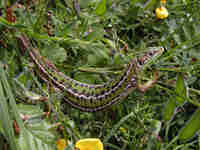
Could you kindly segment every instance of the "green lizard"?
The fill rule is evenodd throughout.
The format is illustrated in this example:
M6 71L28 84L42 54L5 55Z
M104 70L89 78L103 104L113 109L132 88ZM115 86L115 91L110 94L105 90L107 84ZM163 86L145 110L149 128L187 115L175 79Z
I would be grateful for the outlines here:
M142 57L133 59L116 79L110 81L103 84L98 84L96 85L92 84L88 84L82 83L71 78L58 71L56 67L48 60L40 55L39 51L31 46L29 39L23 35L18 38L19 42L20 40L20 45L24 50L28 50L28 53L34 63L38 68L38 75L44 80L51 83L63 92L64 98L66 102L70 104L74 107L84 111L90 112L99 111L108 107L122 100L130 93L136 88L144 92L149 88L156 82L157 78L157 74L154 75L154 79L150 81L143 85L140 85L136 75L147 66L153 63L165 50L161 47L157 47L152 50L148 52Z

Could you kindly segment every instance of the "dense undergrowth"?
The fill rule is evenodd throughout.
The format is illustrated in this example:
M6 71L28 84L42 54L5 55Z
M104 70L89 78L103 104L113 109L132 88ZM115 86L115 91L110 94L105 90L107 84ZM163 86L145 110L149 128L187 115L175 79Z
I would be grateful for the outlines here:
M52 150L56 149L56 141L63 138L68 143L66 149L74 149L73 145L80 139L89 138L100 138L106 150L136 150L196 149L200 149L200 139L198 131L200 127L200 48L200 2L196 0L167 0L165 5L170 15L164 19L157 19L155 15L155 9L161 6L160 1L154 0L72 0L18 0L1 0L0 5L0 128L0 149L20 150ZM141 79L148 81L155 69L159 74L159 78L156 84L145 93L133 92L125 100L109 109L94 113L82 112L73 108L62 100L62 96L59 92L55 92L51 84L47 84L34 74L35 69L27 54L21 52L17 39L21 34L25 34L34 41L32 45L40 50L41 54L51 60L65 74L79 81L87 83L103 83L118 75L124 66L132 58L138 55L142 55L149 47L160 46L165 47L166 51L157 61L140 75Z

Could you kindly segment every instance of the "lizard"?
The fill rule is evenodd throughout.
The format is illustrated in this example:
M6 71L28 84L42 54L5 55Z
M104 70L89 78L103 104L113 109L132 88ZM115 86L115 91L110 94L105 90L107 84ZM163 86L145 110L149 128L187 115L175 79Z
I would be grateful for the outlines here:
M145 67L150 65L162 55L164 51L164 47L156 47L149 51L145 53L143 57L137 58L133 58L117 78L102 84L88 84L80 82L71 78L58 70L54 64L50 62L47 58L42 57L37 49L32 46L30 41L28 37L24 35L22 35L17 38L23 51L29 51L27 52L31 59L38 69L37 73L44 81L51 82L54 86L62 91L64 100L72 106L82 111L90 112L94 112L102 110L107 108L119 102L127 97L134 89L138 89L143 92L150 88L157 80L158 75L155 72L153 80L148 80L145 84L141 85L137 77L137 74L142 71Z

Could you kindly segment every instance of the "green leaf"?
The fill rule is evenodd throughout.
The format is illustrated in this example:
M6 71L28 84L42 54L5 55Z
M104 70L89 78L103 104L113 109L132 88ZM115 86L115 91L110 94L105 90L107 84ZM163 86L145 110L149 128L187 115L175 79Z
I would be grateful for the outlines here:
M28 141L28 142L31 147L32 148L28 150L55 150L55 143L54 145L45 143L41 138L41 137L39 137L33 133L26 130L24 131L26 132L22 132L20 135L19 139L17 140L18 142L19 147L23 150L27 149L27 146L26 141ZM46 136L46 139L50 138L48 136L50 135L46 134L43 134L43 132L40 132L36 134L39 134L37 135L41 134L41 136L44 136L42 135Z
M8 22L7 20L1 17L0 18L0 24L9 28L15 28L22 29L27 27L21 24L17 24Z
M16 108L16 105L15 100L12 94L12 92L7 80L6 74L3 68L3 66L0 62L0 119L2 124L3 132L4 130L4 135L10 145L11 149L14 149L19 150L19 147L17 147L16 142L14 138L14 132L11 118L11 114L14 115L15 119L16 119L17 123L22 130L23 126L21 118L20 120L19 114ZM10 113L10 111L15 113Z
M43 52L44 56L48 58L50 60L55 64L59 62L61 62L65 61L67 56L66 53L65 49L63 48L58 46L58 44L50 44L50 45L45 47L42 52Z
M195 134L200 128L200 109L198 109L192 116L191 118L186 124L180 131L178 136L180 140L186 140L190 138L195 135Z
M37 116L42 115L45 113L41 110L40 106L34 105L30 105L18 104L17 107L19 112L22 114L30 116Z
M8 106L8 102L4 94L2 83L0 81L0 118L1 122L0 122L2 126L3 130L3 133L8 142L9 142L11 149L18 149L14 139L13 136L14 138L14 130L13 130L11 117L8 110L9 110ZM1 70L2 68L2 67L0 68Z
M177 105L175 100L171 98L166 105L165 108L163 115L164 120L167 122L171 120L173 116L176 109Z
M176 92L177 96L176 97L176 101L180 104L178 105L183 105L187 97L187 90L185 82L182 74L178 74L176 85Z
M0 78L2 82L3 87L5 90L5 94L9 100L9 104L12 110L14 116L17 122L17 123L21 129L24 128L22 120L21 120L19 112L18 112L16 103L14 97L13 93L8 82L8 80L5 72L3 68L2 64L0 64Z
M6 5L6 1L2 0L1 2L0 0L0 6L5 8L7 4Z
M158 136L161 129L161 125L162 125L161 121L157 120L152 120L151 123L152 128L152 132L153 136Z
M17 106L20 113L28 116L28 118L29 119L25 120L25 125L26 129L22 130L18 139L17 140L19 146L22 150L27 149L27 142L29 146L30 145L31 145L31 149L29 150L47 150L45 149L51 150L55 150L55 145L56 137L52 130L49 130L54 126L47 121L43 119L44 113L40 108L39 106L33 105L25 105L21 104Z
M96 10L96 14L100 16L105 14L106 10L106 4L107 0L101 0L98 4Z

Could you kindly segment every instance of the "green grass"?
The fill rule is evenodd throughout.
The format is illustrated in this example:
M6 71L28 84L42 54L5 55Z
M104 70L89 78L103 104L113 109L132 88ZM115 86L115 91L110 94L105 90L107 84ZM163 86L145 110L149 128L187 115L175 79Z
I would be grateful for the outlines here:
M6 150L6 146L11 150L17 149L26 150L37 150L56 149L56 140L63 137L69 141L68 149L72 149L76 141L83 138L100 138L104 145L105 149L118 150L159 150L200 149L200 139L198 131L200 127L199 111L200 103L200 29L200 2L193 0L178 1L168 0L165 6L168 10L169 14L168 18L161 20L156 19L154 9L160 6L160 2L153 0L80 0L74 5L73 0L29 1L1 0L0 6L0 84L0 149ZM71 107L63 101L61 93L54 91L50 84L46 84L33 73L35 69L29 60L27 54L21 53L17 37L23 33L27 34L33 41L32 45L40 49L41 54L51 60L65 74L77 80L88 83L102 83L115 77L129 61L132 58L142 54L151 46L164 46L167 51L150 67L140 75L141 79L148 80L156 69L159 74L159 81L150 89L144 93L136 91L119 104L102 112L92 113L81 112ZM21 132L16 133L13 125L15 119ZM9 22L9 15L16 16L16 22ZM11 12L6 11L7 6L13 7ZM48 101L40 101L45 96ZM52 112L47 116L48 111Z

